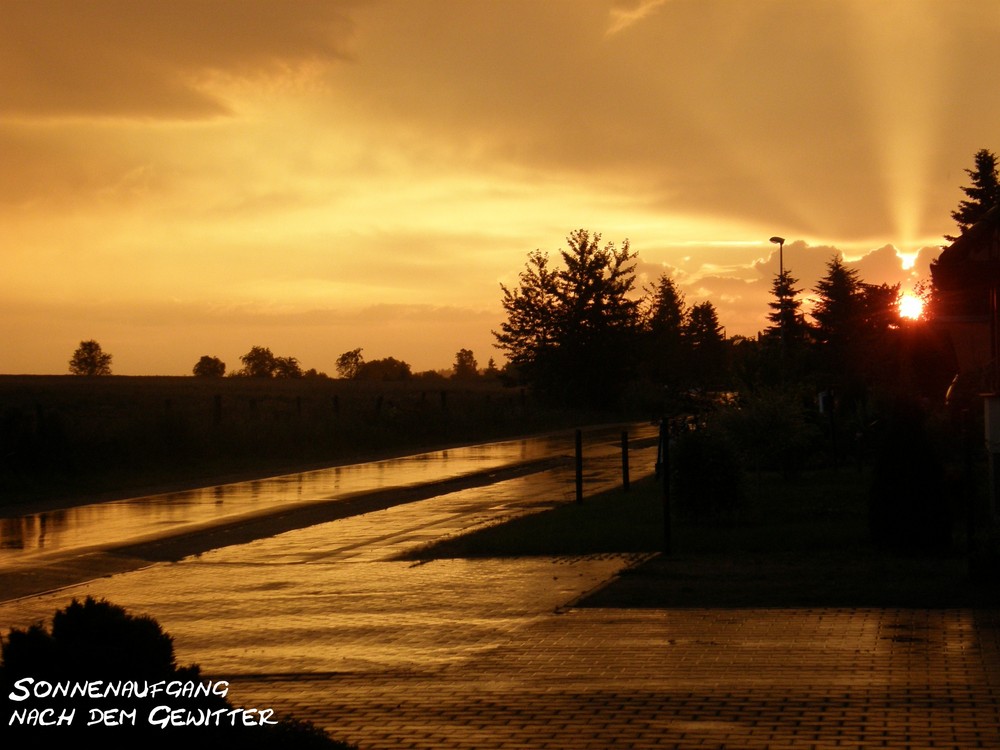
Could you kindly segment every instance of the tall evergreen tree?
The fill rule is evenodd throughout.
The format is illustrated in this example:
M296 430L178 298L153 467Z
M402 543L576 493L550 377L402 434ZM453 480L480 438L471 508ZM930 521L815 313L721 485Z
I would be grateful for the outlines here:
M776 275L772 287L772 294L774 298L769 304L771 311L767 317L771 324L764 332L767 338L780 341L788 347L797 347L808 341L810 328L800 311L802 302L796 296L802 291L794 286L799 282L786 270Z
M843 347L857 331L862 318L864 308L862 283L856 270L847 268L838 253L827 264L827 273L817 284L814 290L819 297L812 314L816 321L815 334L819 344L835 347Z
M646 325L649 331L657 338L670 338L678 340L682 337L686 312L686 306L683 294L679 290L674 280L667 273L662 273L653 288L648 290L651 299L647 316Z
M983 217L987 211L1000 204L1000 174L998 174L997 159L994 153L986 149L981 149L975 155L975 168L965 170L971 179L972 185L961 187L968 199L961 201L958 208L951 215L958 225L961 234ZM946 236L949 241L954 241L958 237Z
M645 343L643 361L646 377L670 389L685 387L688 374L688 360L685 333L688 312L684 297L671 277L664 272L652 288L646 288L648 304L644 320Z
M721 378L725 368L725 337L714 306L709 300L695 305L691 308L686 325L686 337L691 350L691 354L696 383L700 386L714 386Z
M636 254L631 251L627 239L619 250L612 243L600 246L600 236L581 229L567 237L568 249L561 251L562 268L549 268L547 253L532 252L516 289L501 286L507 319L494 334L498 345L527 379L548 395L579 403L592 403L617 398L620 386L634 365L639 324L639 301L633 298Z

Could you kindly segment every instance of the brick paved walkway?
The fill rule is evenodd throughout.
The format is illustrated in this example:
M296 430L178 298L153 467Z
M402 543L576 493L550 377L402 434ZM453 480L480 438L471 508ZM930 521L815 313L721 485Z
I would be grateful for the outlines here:
M903 610L640 610L572 609L529 624L492 652L437 670L317 676L269 676L235 680L231 693L251 705L269 704L324 726L336 737L357 742L362 748L706 748L1000 748L1000 621L996 612Z
M408 748L483 750L507 748L961 748L1000 748L1000 611L990 610L682 608L636 609L587 608L584 595L633 561L624 556L561 559L441 560L415 565L393 558L415 544L525 510L565 482L538 474L312 527L94 581L47 595L0 604L0 627L45 618L71 597L104 596L132 611L152 614L176 640L178 663L199 663L207 675L232 681L230 697L235 705L270 707L316 723L365 750Z

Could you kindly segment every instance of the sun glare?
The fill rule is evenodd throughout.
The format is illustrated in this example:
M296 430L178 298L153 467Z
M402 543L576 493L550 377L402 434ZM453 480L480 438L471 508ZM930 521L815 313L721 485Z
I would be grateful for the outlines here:
M899 312L902 317L915 320L922 316L924 304L921 299L911 294L904 294L899 301Z

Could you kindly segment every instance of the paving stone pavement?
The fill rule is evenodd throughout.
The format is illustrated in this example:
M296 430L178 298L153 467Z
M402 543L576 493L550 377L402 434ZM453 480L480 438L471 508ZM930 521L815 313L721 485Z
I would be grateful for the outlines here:
M236 679L231 690L250 705L266 703L324 726L332 735L358 743L363 748L431 748L996 748L1000 747L1000 619L997 612L905 610L623 610L571 608L525 625L494 650L439 669L359 674L261 676Z
M43 619L72 597L103 596L132 610L154 615L175 640L179 663L199 663L206 675L231 681L230 699L237 706L269 707L313 722L363 749L642 748L1000 748L1000 612L992 610L816 609L616 609L587 607L585 593L612 580L637 558L620 555L554 559L398 561L397 553L429 540L538 507L537 498L566 483L555 475L533 475L320 525L102 579L49 594L0 605L0 627Z

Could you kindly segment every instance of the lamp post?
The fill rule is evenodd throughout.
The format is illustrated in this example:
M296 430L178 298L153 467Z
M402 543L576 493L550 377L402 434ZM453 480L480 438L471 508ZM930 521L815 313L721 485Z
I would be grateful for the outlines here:
M783 276L783 246L785 239L781 237L777 236L770 237L770 242L774 243L779 245L779 275Z
M783 289L784 279L783 250L784 238L779 236L772 236L769 241L779 245L779 274L778 285L775 289L784 295ZM779 310L780 317L779 321L781 345L783 354L786 337L786 320L787 316L784 296L780 296L779 301L780 305Z

